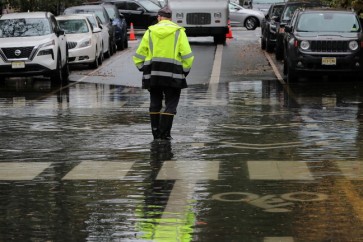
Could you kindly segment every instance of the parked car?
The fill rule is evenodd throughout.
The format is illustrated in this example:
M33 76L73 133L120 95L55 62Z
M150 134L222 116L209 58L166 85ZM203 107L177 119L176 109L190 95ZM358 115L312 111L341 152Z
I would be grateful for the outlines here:
M363 70L363 51L362 46L363 40L362 31L362 27L357 15L351 11L329 10L312 10L299 11L295 14L290 25L285 26L285 33L284 45L285 49L284 66L284 71L286 82L292 82L297 80L298 76L306 74L333 74L342 73L345 75L353 74L357 77L361 77Z
M300 8L304 8L321 7L322 3L318 1L289 1L287 2L286 2L280 18L276 18L275 20L276 26L276 37L275 52L275 56L276 60L282 60L284 56L283 40L284 36L284 29L285 25L289 24L292 16L293 15L295 10Z
M87 64L93 68L98 68L99 65L102 64L103 60L102 39L98 34L102 30L99 28L94 28L87 18L87 17L79 15L65 15L56 17L59 24L60 28L64 30L66 35L69 54L68 60L69 64Z
M149 0L103 0L106 2L114 4L118 9L121 14L123 14L126 20L129 29L132 22L133 23L133 27L137 29L147 29L149 26L157 23L157 15L158 11L161 7L153 2Z
M123 50L128 47L127 25L124 15L120 13L115 5L107 3L103 3L105 4L102 4L105 8L112 22L112 23L115 28L115 39L118 51L119 50Z
M281 3L276 3L271 5L261 25L261 47L262 49L266 49L267 52L273 52L275 47L276 41L276 25L275 20L280 18L285 4L284 2L279 2Z
M52 82L59 82L66 81L69 75L68 62L68 53L65 33L59 26L54 15L49 12L25 12L17 13L5 14L1 16L0 21L0 78L11 76L27 76L42 75L51 77Z
M92 24L93 28L97 28L101 29L101 32L97 34L99 34L101 41L101 47L103 52L103 56L107 58L111 57L110 56L109 36L109 32L107 27L103 25L100 19L96 14L92 13L84 13L82 14L78 14L85 16L89 21Z
M229 10L231 26L245 27L248 30L253 30L260 26L264 18L264 14L262 12L250 9L243 8L243 7L237 4L230 2L229 5Z
M64 15L74 14L85 13L94 13L99 17L102 22L102 24L108 28L110 38L109 41L109 45L110 47L109 54L112 55L116 52L117 45L116 47L115 30L116 32L115 28L112 24L111 20L108 14L106 9L103 6L99 5L82 5L80 6L75 6L67 8L64 11Z
M246 7L245 8L257 10L262 12L266 15L268 13L268 9L269 11L271 5L274 4L281 2L286 2L289 0L244 0L242 6Z

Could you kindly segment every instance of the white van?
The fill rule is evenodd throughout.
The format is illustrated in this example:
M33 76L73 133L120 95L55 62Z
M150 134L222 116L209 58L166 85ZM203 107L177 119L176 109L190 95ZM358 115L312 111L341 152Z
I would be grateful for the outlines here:
M214 44L224 44L226 41L226 35L229 31L228 26L229 15L228 0L168 0L168 4L172 12L172 21L185 28L187 36L214 36Z

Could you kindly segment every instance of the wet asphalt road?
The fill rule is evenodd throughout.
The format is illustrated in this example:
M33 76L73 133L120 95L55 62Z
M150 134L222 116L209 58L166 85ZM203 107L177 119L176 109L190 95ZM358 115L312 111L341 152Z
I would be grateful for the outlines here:
M196 63L189 77L189 88L183 91L172 132L173 139L171 143L152 142L148 113L148 92L140 89L139 74L130 59L138 43L133 41L127 50L117 53L97 70L73 68L69 85L52 85L47 79L37 78L8 80L0 86L0 241L199 241L203 242L216 241L269 241L363 241L362 174L363 147L362 84L341 78L331 80L326 78L306 79L292 85L282 85L273 71L273 66L281 70L281 63L270 63L259 47L259 29L252 31L236 29L225 47L215 46L208 40L191 39L192 48L196 56ZM219 68L217 57L221 57Z

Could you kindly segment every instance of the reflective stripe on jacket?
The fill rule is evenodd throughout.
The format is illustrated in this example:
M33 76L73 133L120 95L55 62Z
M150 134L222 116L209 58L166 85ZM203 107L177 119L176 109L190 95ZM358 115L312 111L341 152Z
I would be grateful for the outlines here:
M153 86L166 86L180 88L187 88L186 77L192 66L194 58L184 29L171 21L167 20L162 20L157 24L150 26L145 33L137 50L133 58L134 63L139 70L143 72L142 84L143 88L147 89Z

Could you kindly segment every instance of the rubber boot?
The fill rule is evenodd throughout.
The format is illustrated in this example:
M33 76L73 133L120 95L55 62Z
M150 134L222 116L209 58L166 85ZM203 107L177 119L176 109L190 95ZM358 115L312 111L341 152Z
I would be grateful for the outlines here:
M173 122L174 115L163 115L162 113L160 120L160 138L163 140L170 140L172 139L171 134L171 130Z
M158 113L156 114L150 114L151 125L152 133L152 134L154 138L154 140L157 139L161 138L160 137L159 122L160 124L160 114Z

